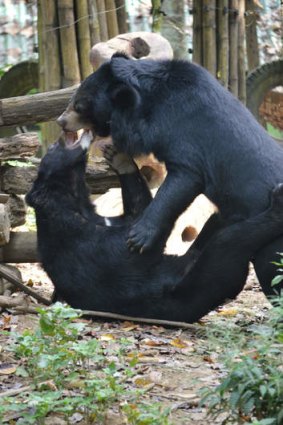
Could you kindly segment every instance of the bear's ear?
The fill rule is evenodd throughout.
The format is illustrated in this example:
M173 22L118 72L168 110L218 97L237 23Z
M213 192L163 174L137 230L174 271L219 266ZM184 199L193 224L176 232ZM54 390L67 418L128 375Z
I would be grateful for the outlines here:
M125 55L121 53L117 53L112 56L110 63L110 66L113 76L118 80L136 88L139 88L139 82L137 77L138 73L138 69L137 66L136 61L130 59Z
M137 90L133 87L123 83L121 83L113 87L113 88L111 92L111 99L113 104L117 107L123 109L132 108L136 108L140 103L140 96Z

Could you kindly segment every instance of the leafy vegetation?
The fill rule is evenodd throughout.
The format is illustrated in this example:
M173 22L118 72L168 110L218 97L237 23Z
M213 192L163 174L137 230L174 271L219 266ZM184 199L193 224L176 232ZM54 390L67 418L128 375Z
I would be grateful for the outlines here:
M273 300L274 305L270 312L270 316L267 322L263 324L255 324L246 327L245 332L236 325L227 328L227 323L220 323L215 327L213 333L210 329L208 336L211 342L211 348L218 346L224 347L221 357L225 370L225 375L221 380L220 384L213 388L203 388L201 404L208 407L209 415L214 418L223 416L223 424L234 423L260 425L279 425L283 423L283 329L283 295Z
M12 350L17 358L21 359L21 365L17 369L17 374L30 379L30 386L24 390L16 397L5 397L0 407L0 418L17 411L18 424L44 424L44 419L50 414L59 416L69 423L70 418L80 416L86 424L104 423L110 409L121 417L121 423L125 423L137 425L168 425L170 411L161 409L158 404L149 405L139 402L142 391L128 391L127 380L133 376L137 360L135 357L128 361L126 354L127 341L120 339L118 351L116 346L115 351L104 347L99 340L93 337L82 340L81 336L87 324L77 320L80 315L79 311L57 303L47 310L39 310L40 315L39 328L34 332L26 330L22 335L17 335Z

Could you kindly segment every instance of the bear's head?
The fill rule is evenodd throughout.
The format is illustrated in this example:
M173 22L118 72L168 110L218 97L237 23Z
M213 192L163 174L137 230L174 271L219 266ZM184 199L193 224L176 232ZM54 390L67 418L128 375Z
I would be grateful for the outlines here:
M118 109L123 110L130 108L132 110L138 107L141 102L141 92L150 91L151 78L151 74L158 63L154 61L150 60L139 61L130 59L123 53L117 53L112 56L111 60L101 65L99 69L86 78L81 84L73 96L67 108L58 119L57 123L62 127L64 131L76 131L82 128L87 129L91 129L94 134L103 137L109 136L111 132L111 119L113 112Z

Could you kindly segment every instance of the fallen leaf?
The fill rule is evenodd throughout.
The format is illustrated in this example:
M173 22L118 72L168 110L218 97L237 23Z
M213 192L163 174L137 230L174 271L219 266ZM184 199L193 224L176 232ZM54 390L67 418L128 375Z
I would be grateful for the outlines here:
M99 337L100 340L103 341L108 341L115 340L115 336L113 334L107 333L108 334L104 334Z
M139 327L138 325L133 323L133 322L126 321L124 322L123 322L122 326L122 330L126 332L128 332L138 328Z
M134 380L135 385L139 386L140 387L144 387L149 385L153 383L152 382L149 378L139 377L135 379Z
M0 375L8 375L12 374L16 372L16 366L14 366L7 364L2 364L0 367Z
M141 343L145 345L153 347L158 346L164 345L162 341L154 340L147 338L141 341Z
M205 355L204 357L203 355L203 360L208 363L211 364L215 363L214 362L214 360L212 359L213 358L207 355Z
M235 308L231 308L229 309L225 309L218 312L218 315L227 316L233 316L237 315L239 311L237 311L239 310Z
M33 287L34 285L34 283L32 279L29 279L26 284L28 287Z
M4 330L9 330L11 327L11 316L3 314L2 319L1 329Z
M54 381L53 380L49 380L44 382L43 382L38 385L39 390L41 390L41 391L45 389L48 389L53 391L57 391L58 389Z
M179 338L175 338L177 339L174 339L170 341L170 345L171 345L177 348L186 348L188 345L185 341Z

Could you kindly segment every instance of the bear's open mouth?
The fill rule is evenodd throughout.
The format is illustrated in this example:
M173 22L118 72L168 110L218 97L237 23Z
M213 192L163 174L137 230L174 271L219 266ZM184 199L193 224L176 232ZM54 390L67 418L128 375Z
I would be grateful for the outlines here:
M89 130L85 130L79 135L79 137L77 132L72 132L68 131L64 132L65 146L68 149L74 149L80 146L84 149L88 149L90 145L93 140L93 135L91 131Z

